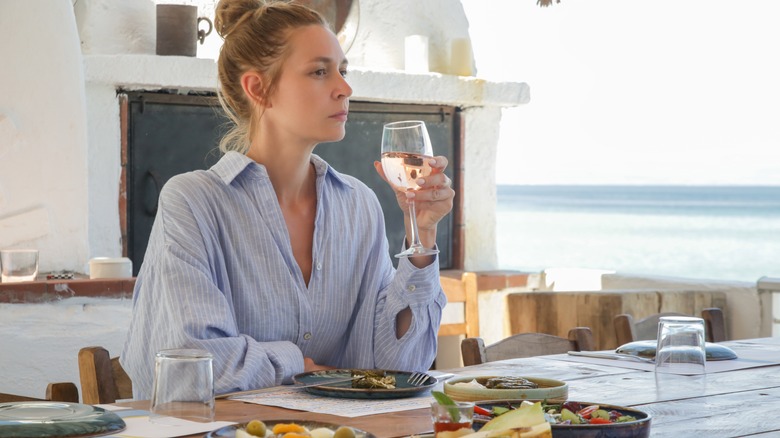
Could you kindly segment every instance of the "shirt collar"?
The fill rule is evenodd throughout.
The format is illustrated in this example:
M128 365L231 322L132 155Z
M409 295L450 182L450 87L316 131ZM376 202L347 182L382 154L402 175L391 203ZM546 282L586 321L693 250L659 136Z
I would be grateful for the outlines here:
M252 166L255 172L262 177L267 178L266 168L245 155L234 151L229 151L210 169L215 172L226 185L230 185L237 177L249 167ZM324 160L316 154L311 154L311 161L314 166L318 178L327 176L328 175L336 181L348 188L354 188L352 184L340 173L335 170Z

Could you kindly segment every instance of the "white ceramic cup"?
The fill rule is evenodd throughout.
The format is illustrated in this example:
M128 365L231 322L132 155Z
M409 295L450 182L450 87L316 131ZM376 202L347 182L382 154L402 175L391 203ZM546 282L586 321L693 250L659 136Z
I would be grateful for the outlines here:
M655 372L662 373L691 375L706 374L706 351L704 322L702 318L677 316L659 318L658 335L655 362Z
M123 257L117 258L101 257L97 257L90 260L89 263L90 279L107 278L127 278L132 277L132 262L129 258Z
M4 250L0 251L0 263L2 271L0 279L3 283L9 283L29 281L33 281L36 279L38 272L39 254L38 250L30 249L15 249L13 250Z
M173 417L200 422L214 422L215 410L215 400L212 363L213 357L210 353L204 350L192 349L171 349L158 351L155 358L155 372L150 410L150 421L157 423L167 423Z

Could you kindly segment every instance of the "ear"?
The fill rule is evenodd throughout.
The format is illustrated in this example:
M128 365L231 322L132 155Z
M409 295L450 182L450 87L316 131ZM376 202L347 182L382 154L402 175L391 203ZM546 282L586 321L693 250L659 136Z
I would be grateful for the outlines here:
M264 80L261 74L256 71L246 71L241 77L241 84L244 92L248 99L256 105L265 105L266 103L264 85Z

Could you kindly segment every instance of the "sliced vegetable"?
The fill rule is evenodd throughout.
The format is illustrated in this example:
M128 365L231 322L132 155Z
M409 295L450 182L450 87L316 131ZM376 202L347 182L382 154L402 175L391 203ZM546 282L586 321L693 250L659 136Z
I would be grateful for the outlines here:
M599 409L599 405L590 405L578 411L577 414L581 416L586 419L587 419L591 418L591 414L597 410Z
M479 406L475 405L474 408L474 413L477 414L486 416L490 416L494 414L490 411Z

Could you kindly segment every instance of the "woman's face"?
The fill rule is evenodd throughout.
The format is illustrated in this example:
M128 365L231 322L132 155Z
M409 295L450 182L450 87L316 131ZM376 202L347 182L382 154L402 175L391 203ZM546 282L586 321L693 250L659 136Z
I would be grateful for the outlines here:
M282 67L277 87L270 97L263 119L267 122L264 126L274 131L283 138L298 138L308 143L314 143L339 141L344 137L348 108L348 100L353 91L345 79L347 63L343 52L335 36L331 31L320 25L310 25L292 31L289 41L289 54Z

